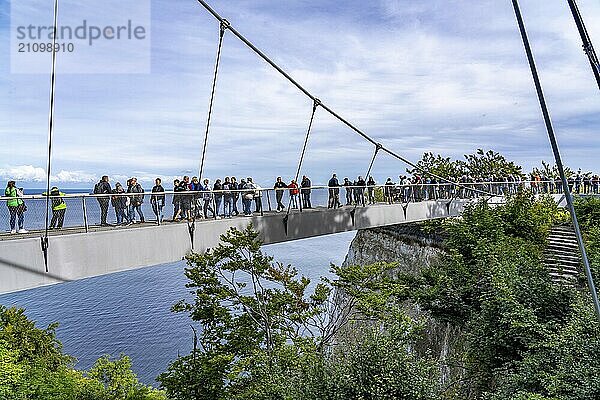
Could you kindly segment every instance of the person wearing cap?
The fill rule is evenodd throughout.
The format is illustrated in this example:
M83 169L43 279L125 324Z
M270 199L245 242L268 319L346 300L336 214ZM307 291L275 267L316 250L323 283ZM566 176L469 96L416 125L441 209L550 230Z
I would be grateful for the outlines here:
M50 224L50 229L56 229L54 228L62 229L64 223L64 219L67 207L66 203L62 198L66 194L59 191L58 187L55 186L51 188L49 196L51 197L52 213L52 218ZM46 191L42 195L47 196Z
M9 210L10 218L10 223L11 233L13 234L17 233L17 230L15 228L18 219L18 229L18 233L27 233L28 231L24 229L24 212L26 209L24 201L20 198L18 198L22 196L22 191L16 188L16 181L9 181L5 190L5 197L8 197L9 199L6 203Z

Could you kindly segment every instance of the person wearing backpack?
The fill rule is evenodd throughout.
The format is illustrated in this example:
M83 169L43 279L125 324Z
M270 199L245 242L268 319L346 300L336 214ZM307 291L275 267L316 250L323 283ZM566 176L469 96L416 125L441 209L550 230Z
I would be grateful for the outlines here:
M101 226L108 226L107 217L110 200L110 196L96 196L97 200L99 204L101 213ZM112 191L108 176L102 176L101 180L95 185L93 194L97 195L110 194Z
M16 181L9 181L5 190L5 197L11 198L7 202L7 206L9 210L10 218L10 226L12 234L19 233L28 233L28 231L24 229L24 211L26 211L26 207L24 201L20 198L23 192L16 188ZM15 228L18 221L18 232Z
M52 218L50 224L50 229L62 229L64 223L64 219L67 207L66 203L61 197L65 196L65 193L60 192L57 186L52 187L49 195L51 198L50 202L52 207ZM48 196L47 191L42 194L44 196Z

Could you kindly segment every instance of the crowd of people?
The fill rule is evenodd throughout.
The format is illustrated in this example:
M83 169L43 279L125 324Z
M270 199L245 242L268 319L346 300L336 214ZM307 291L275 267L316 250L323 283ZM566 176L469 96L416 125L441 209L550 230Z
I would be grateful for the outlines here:
M459 197L472 198L484 194L506 195L515 193L519 187L525 186L537 194L564 193L560 179L550 178L538 173L532 173L525 179L519 175L476 177L465 175L452 179L457 185L434 177L410 176L399 176L396 183L390 177L380 186L371 175L366 179L360 176L352 180L346 177L340 182L335 172L328 181L328 208L338 208L344 206L366 206L380 201L390 203L403 203ZM196 177L184 176L173 181L171 201L172 215L168 219L174 222L213 218L218 219L263 212L262 193L265 189L253 181L252 177L243 178L238 181L236 177L217 178L212 184L208 178L201 181ZM142 206L148 194L156 224L163 223L167 197L161 178L156 178L150 193L146 193L135 177L128 179L125 186L118 182L112 187L108 176L104 176L95 184L93 192L100 207L100 226L108 226L108 215L111 205L114 210L117 226L123 226L146 222ZM314 186L306 174L298 184L294 179L287 183L281 177L277 177L273 187L275 193L276 211L281 212L287 209L312 209L311 194ZM16 182L10 180L4 194L9 212L11 233L28 233L24 228L24 214L27 210L23 190L16 186ZM569 191L576 194L600 194L600 179L599 175L583 174L579 171L568 178ZM49 229L59 229L63 227L67 206L63 198L65 194L53 186L49 193L44 192L49 198L52 215L49 225ZM289 197L288 206L283 202L286 192ZM340 198L340 190L344 190L344 205Z

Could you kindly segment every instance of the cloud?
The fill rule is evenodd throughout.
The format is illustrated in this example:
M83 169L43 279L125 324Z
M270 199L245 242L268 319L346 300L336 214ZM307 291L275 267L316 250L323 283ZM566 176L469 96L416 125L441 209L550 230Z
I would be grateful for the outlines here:
M42 182L46 182L47 177L46 170L40 167L36 167L32 165L22 165L18 166L11 166L4 168L0 168L0 179L5 181L9 180L13 180L25 182L33 182L37 183ZM81 171L70 171L62 170L51 176L51 182L67 184L78 183L89 183L94 182L98 179L96 175Z
M318 1L291 0L287 2L232 0L213 4L237 28L319 98L370 135L413 161L427 150L459 157L480 147L494 148L527 167L552 158L510 2L441 0ZM152 74L126 75L69 75L59 72L57 82L56 126L53 150L57 178L84 183L105 173L122 181L133 174L149 181L155 176L173 177L197 171L202 148L219 26L196 2L154 0L153 5L152 48ZM294 173L310 113L311 102L228 32L225 39L206 159L206 176L251 175L264 182ZM600 116L600 99L566 4L538 0L522 4L544 87L567 164L600 171L599 158L588 156ZM0 137L11 138L9 146L0 146L0 159L7 165L31 164L31 170L22 176L35 180L46 155L48 75L13 76L0 65L0 89L8 95L0 97ZM318 110L303 169L321 184L333 169L345 175L364 174L373 148L336 120ZM600 17L600 5L590 2L581 6L592 39L600 38L600 24L590 24ZM385 156L375 164L378 173L394 175L405 166ZM78 9L70 9L74 19Z

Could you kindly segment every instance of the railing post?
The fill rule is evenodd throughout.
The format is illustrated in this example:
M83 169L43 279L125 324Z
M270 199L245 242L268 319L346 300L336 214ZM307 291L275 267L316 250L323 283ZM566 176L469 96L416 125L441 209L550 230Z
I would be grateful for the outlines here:
M270 189L268 189L266 190L268 206L269 212L273 211L272 210L270 198ZM261 208L261 213L262 211L262 206Z
M87 213L86 202L86 198L84 197L82 197L82 203L83 217L85 232L88 233L88 226Z

